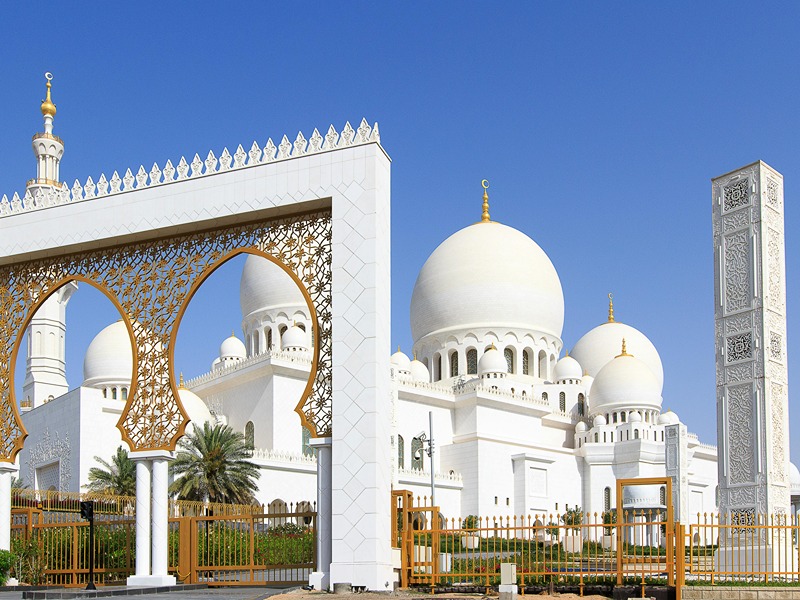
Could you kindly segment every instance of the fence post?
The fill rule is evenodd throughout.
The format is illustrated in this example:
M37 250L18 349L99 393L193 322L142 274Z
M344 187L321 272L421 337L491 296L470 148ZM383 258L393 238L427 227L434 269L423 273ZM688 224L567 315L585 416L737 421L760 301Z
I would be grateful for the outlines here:
M79 560L79 541L78 528L75 524L71 526L72 534L72 556L73 566L71 576L72 574L72 584L75 585L79 584L78 577L78 571L80 563Z
M682 600L682 591L685 581L685 536L684 525L678 521L676 524L676 537L675 550L676 554L675 567L675 576L676 600Z
M192 521L191 517L180 517L178 520L178 578L185 583L196 583L196 577L193 569L192 560L192 550L196 551L196 542L192 544Z

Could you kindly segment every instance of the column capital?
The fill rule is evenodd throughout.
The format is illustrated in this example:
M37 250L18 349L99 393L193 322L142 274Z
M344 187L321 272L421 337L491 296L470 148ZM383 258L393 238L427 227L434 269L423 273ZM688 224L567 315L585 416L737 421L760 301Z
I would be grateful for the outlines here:
M317 438L310 438L309 443L310 446L315 448L328 446L329 448L332 444L332 437L319 437Z
M129 458L134 461L141 460L166 460L170 461L175 459L175 453L165 450L145 450L143 451L137 451L129 452Z

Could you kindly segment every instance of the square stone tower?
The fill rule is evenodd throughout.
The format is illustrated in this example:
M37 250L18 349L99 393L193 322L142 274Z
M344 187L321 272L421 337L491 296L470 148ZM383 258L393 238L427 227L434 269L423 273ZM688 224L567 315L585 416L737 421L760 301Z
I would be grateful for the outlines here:
M760 161L712 179L714 261L715 265L715 322L720 516L734 523L754 523L760 514L788 514L790 505L788 406L786 350L786 305L783 182L782 174Z

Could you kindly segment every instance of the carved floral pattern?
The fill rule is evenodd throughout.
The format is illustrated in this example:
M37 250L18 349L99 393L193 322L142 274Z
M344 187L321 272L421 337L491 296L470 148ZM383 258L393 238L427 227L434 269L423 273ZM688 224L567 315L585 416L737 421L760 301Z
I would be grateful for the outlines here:
M783 313L784 306L783 297L783 284L782 280L783 262L781 259L781 234L770 228L767 235L768 275L768 295L770 304L773 309Z
M734 383L753 379L753 363L747 363L745 364L736 365L726 368L727 381L729 383Z
M750 329L752 328L752 319L750 314L746 314L744 315L739 315L731 317L725 320L725 329L727 333L734 333Z
M750 201L749 185L749 178L745 177L731 183L723 189L723 212L726 213L737 208L748 205Z
M294 274L306 289L316 313L318 330L316 334L317 370L313 370L310 394L302 407L303 424L319 436L331 434L331 218L327 211L157 240L9 265L0 267L0 460L12 461L21 448L24 435L10 383L13 347L17 337L23 335L25 322L42 301L68 279L78 277L95 283L117 302L132 331L136 368L134 384L120 420L123 436L134 450L174 448L188 420L175 397L170 379L172 337L182 308L192 288L226 260L235 251L248 250L261 251Z
M783 357L782 342L782 337L779 333L772 331L770 334L770 341L769 348L770 358L777 361L782 361Z
M785 389L783 385L776 383L772 383L771 388L771 417L772 433L771 437L772 447L772 459L770 462L770 472L771 476L778 480L773 483L779 483L784 482L786 475L787 462L785 428Z
M731 363L739 361L751 359L753 356L753 337L752 332L747 332L726 337L726 358L727 362Z
M727 232L744 227L749 225L750 221L748 213L745 211L738 211L731 214L723 216L722 225L723 232L727 233Z
M751 385L731 386L728 390L728 416L729 430L728 434L729 478L729 484L752 482L755 474L754 465L754 448L755 438L754 433L753 394Z
M767 203L771 208L779 209L781 204L780 191L780 187L779 183L771 178L767 178L767 184L766 197Z
M724 291L726 312L730 312L750 308L751 298L750 253L750 239L747 231L740 231L724 237L724 268L725 286Z
M71 446L68 433L62 440L58 433L52 438L49 428L45 428L43 436L37 444L31 448L28 463L28 481L32 486L36 483L35 473L37 468L57 460L59 465L58 484L59 491L68 491L71 479Z

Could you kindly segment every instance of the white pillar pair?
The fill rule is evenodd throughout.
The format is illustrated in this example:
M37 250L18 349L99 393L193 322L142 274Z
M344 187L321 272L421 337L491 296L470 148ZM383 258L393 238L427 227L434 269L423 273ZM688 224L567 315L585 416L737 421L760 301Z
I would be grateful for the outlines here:
M132 452L129 457L136 462L136 560L135 575L127 579L127 586L168 586L177 584L175 577L168 574L168 464L174 457L170 451L146 451L144 452Z

